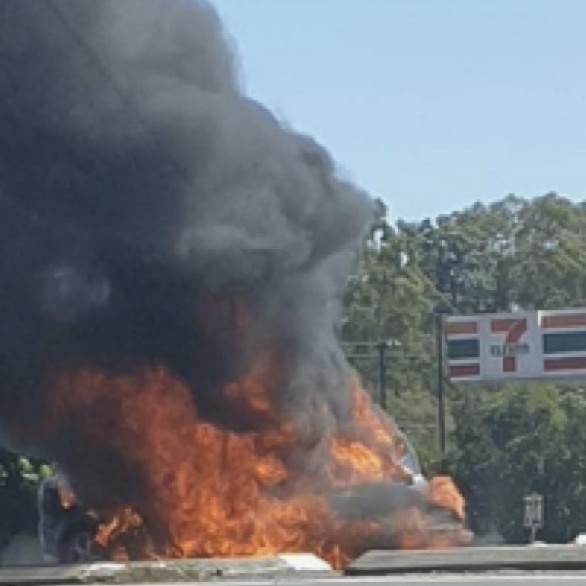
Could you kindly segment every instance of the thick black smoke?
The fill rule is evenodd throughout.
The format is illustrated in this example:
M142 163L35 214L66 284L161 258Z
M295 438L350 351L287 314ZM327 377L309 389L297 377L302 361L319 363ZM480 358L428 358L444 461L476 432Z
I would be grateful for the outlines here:
M306 430L311 433L325 425L324 417L343 418L348 403L345 366L333 333L338 294L372 210L368 197L340 178L328 153L311 139L283 127L267 110L241 93L234 61L216 12L204 2L173 0L1 0L0 5L0 349L0 428L17 428L21 422L33 425L43 409L43 382L51 369L93 365L108 370L130 370L138 364L165 364L194 390L194 399L205 415L229 426L246 425L226 409L217 393L220 385L244 372L251 349L280 347L287 378L279 388L282 407L307 412ZM252 310L255 325L243 336L234 325L235 298ZM204 320L219 299L224 301L211 326ZM324 402L330 409L314 408Z

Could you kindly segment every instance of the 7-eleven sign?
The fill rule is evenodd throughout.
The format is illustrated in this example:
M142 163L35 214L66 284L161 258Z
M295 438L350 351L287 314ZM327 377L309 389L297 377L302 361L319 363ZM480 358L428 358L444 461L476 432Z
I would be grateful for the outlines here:
M542 347L537 311L503 314L483 314L472 316L456 316L447 318L445 327L450 380L457 381L501 381L538 378L542 376L543 370Z
M500 382L533 379L559 380L573 378L586 378L586 307L555 310L546 310L498 314L482 314L467 316L448 316L444 325L449 378L455 382L491 381Z

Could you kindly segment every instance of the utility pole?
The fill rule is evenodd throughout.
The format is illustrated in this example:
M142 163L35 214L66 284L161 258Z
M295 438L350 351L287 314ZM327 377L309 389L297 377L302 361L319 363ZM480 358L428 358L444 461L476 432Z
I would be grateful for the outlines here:
M388 342L385 340L381 340L377 346L378 350L379 374L378 380L379 384L379 404L383 411L387 409L386 375L386 351L388 347Z
M444 454L446 449L446 432L445 409L445 379L444 356L444 313L439 310L436 314L436 341L437 363L437 387L438 409L438 425L439 445L441 453Z
M346 357L357 359L369 359L369 364L371 359L377 359L377 372L376 391L378 404L383 410L387 410L389 394L387 391L387 360L393 356L392 351L401 347L401 343L395 339L382 339L377 342L362 342L354 343L355 346L368 350L365 352L358 351L350 352L346 349ZM352 343L345 342L344 347Z

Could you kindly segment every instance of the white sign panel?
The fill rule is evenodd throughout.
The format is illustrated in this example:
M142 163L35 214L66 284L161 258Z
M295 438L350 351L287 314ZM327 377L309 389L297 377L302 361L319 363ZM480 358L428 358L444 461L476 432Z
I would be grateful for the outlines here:
M451 316L446 318L445 329L450 379L454 381L502 381L586 376L586 308L550 311L533 311L503 314L483 314L471 316Z

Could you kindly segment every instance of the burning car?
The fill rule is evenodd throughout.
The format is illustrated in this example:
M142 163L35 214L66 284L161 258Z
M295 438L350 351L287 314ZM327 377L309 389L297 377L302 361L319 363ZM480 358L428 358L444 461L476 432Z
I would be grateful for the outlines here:
M415 455L391 421L381 416L344 356L336 332L339 301L354 258L375 215L372 199L340 173L330 154L312 138L292 130L241 90L237 67L218 14L208 3L177 0L54 0L50 2L0 1L0 174L2 178L0 226L0 299L4 312L0 325L0 427L3 441L12 448L55 463L66 475L70 494L51 481L41 489L41 535L47 557L59 561L102 555L109 559L133 559L242 556L311 552L339 567L371 547L428 548L465 543L463 498L449 479L430 479L424 487ZM454 532L436 531L438 515L453 520Z
M77 501L64 475L60 474L44 481L39 488L38 508L39 512L39 537L45 562L53 564L65 564L106 560L109 556L107 550L98 543L96 538L100 530L100 523L95 513L86 509ZM370 508L376 518L389 514L385 507L409 507L419 502L419 495L425 493L429 486L422 472L416 452L406 437L397 429L403 455L400 461L408 472L408 476L391 490L383 485L373 485L362 488L358 487L333 492L331 498L333 508L338 508L341 515L351 519L357 517L368 518L369 513L365 511ZM459 522L456 516L451 522Z

